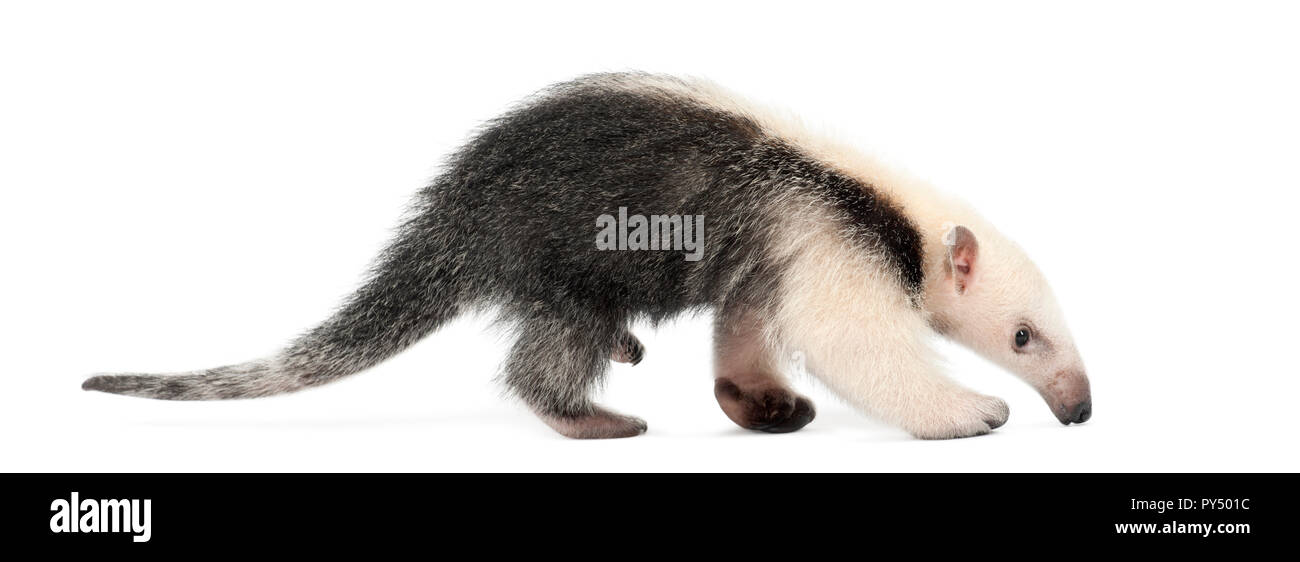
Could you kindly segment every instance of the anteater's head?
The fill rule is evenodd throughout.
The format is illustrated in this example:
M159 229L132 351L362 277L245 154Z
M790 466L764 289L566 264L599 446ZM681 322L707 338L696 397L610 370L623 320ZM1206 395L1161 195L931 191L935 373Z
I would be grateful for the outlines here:
M1035 388L1062 424L1081 423L1090 419L1092 407L1089 383L1082 360L1054 296L1044 277L1019 247L988 227L945 224L940 233L941 244L930 244L933 263L927 265L926 309L931 313L932 324L939 332L1016 374Z

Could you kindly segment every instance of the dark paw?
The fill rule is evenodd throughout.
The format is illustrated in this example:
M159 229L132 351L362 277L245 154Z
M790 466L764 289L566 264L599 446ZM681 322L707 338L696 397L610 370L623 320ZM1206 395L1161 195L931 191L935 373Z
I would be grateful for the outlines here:
M743 389L730 380L723 378L715 382L715 394L724 412L734 422L743 428L773 433L788 433L802 428L815 418L815 409L811 401L783 387L773 386L760 389Z

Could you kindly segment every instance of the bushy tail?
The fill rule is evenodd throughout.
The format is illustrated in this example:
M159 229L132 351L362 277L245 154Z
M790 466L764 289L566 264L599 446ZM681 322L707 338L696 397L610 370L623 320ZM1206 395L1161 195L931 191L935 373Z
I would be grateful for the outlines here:
M461 295L456 275L459 268L436 233L408 224L404 235L380 257L368 281L328 320L291 343L286 349L272 357L235 365L177 374L103 374L90 377L82 384L83 389L140 397L173 400L209 400L251 398L284 393L324 384L370 367L398 353L458 314Z

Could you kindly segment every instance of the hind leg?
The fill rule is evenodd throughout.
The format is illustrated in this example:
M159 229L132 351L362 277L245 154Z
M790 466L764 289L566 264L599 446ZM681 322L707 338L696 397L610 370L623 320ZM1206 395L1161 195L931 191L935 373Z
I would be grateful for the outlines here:
M608 369L609 354L620 334L619 323L591 318L565 318L558 316L532 315L522 322L520 335L509 355L504 370L504 381L546 424L565 436L580 439L618 438L635 436L647 431L646 423L638 418L619 414L594 404L588 395Z
M815 418L815 408L810 400L794 392L780 372L762 333L762 326L753 313L742 311L720 315L715 323L715 396L725 414L734 422L743 428L773 433L796 432Z

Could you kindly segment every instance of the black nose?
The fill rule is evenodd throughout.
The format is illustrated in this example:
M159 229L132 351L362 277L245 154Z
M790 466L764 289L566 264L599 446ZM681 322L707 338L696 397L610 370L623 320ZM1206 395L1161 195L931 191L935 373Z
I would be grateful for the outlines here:
M1067 418L1066 423L1083 423L1089 420L1091 416L1091 401L1090 398L1079 403L1072 409Z

